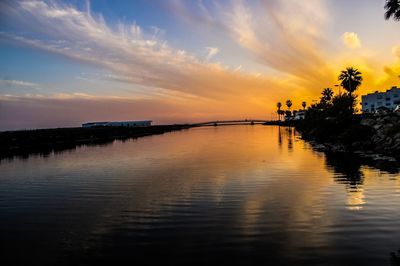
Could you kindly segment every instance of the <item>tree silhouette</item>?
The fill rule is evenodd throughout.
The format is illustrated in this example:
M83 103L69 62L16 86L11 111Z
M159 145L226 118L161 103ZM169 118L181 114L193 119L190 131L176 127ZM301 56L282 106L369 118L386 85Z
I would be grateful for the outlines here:
M290 117L292 116L292 112L289 110L285 110L287 111L284 111L285 116Z
M285 111L283 110L279 110L279 112L280 116L284 116L285 115Z
M286 106L288 107L289 111L292 105L292 101L291 100L287 100L286 102Z
M347 91L351 94L361 85L363 79L361 75L363 74L357 69L356 69L352 67L349 67L342 71L338 78L339 81L341 81L341 86Z
M278 116L280 121L281 120L280 115L281 117L281 111L282 103L280 102L278 102L277 105L278 111L277 109Z
M385 15L385 19L388 20L389 20L392 16L394 20L399 21L400 19L400 0L386 0L385 5L385 11L386 9Z
M333 98L334 93L332 89L330 88L325 88L322 92L321 103L326 104L331 102Z

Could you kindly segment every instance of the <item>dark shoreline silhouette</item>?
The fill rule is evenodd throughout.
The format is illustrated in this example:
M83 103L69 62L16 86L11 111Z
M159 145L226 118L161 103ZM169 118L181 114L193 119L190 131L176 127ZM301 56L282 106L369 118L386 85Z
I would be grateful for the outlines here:
M53 152L60 152L65 150L74 149L83 145L105 145L116 140L125 140L175 131L180 130L187 129L192 126L186 124L184 125L160 125L144 127L118 127L70 128L39 129L35 130L28 130L0 132L0 160L8 158L19 157L25 158L32 154L36 154L45 156Z
M400 116L397 112L380 115L353 115L343 118L336 118L332 117L328 120L326 119L317 123L308 119L292 121L272 121L263 124L266 125L272 125L295 128L301 135L303 139L309 142L313 142L321 149L333 152L342 153L353 153L365 157L374 158L378 160L385 159L400 162L400 157L399 153L400 145L400 135L398 130L400 129Z

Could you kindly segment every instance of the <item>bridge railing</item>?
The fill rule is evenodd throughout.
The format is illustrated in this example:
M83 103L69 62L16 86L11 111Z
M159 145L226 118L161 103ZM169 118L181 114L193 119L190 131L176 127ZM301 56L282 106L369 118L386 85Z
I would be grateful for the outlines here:
M220 120L212 121L197 123L192 124L192 125L197 126L217 125L224 125L230 124L228 125L241 124L248 124L263 123L268 122L268 120L254 119L247 119L245 120Z

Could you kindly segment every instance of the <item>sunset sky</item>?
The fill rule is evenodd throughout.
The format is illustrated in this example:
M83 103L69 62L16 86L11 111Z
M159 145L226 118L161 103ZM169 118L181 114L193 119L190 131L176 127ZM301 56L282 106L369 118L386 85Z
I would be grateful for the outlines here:
M292 99L295 108L300 108L302 100L311 104L325 87L335 88L339 71L348 66L354 66L363 73L364 81L358 94L387 89L400 83L400 22L384 20L384 0L315 0L213 1L203 0L113 1L99 0L87 2L75 0L66 2L54 1L0 1L0 130L68 126L77 126L86 121L151 119L157 124L248 118L271 119L277 102Z

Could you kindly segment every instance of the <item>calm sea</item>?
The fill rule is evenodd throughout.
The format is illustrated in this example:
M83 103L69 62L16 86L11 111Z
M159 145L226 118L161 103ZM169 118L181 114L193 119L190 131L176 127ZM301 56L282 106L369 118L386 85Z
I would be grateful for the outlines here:
M104 263L111 265L144 265L148 264L167 265L217 264L237 265L390 265L390 253L400 249L400 176L396 167L373 167L351 156L335 156L316 151L311 145L299 138L293 129L270 126L221 126L197 128L100 146L86 146L45 156L35 155L22 159L5 159L0 162L0 237L2 244L0 259L10 265L97 265Z

